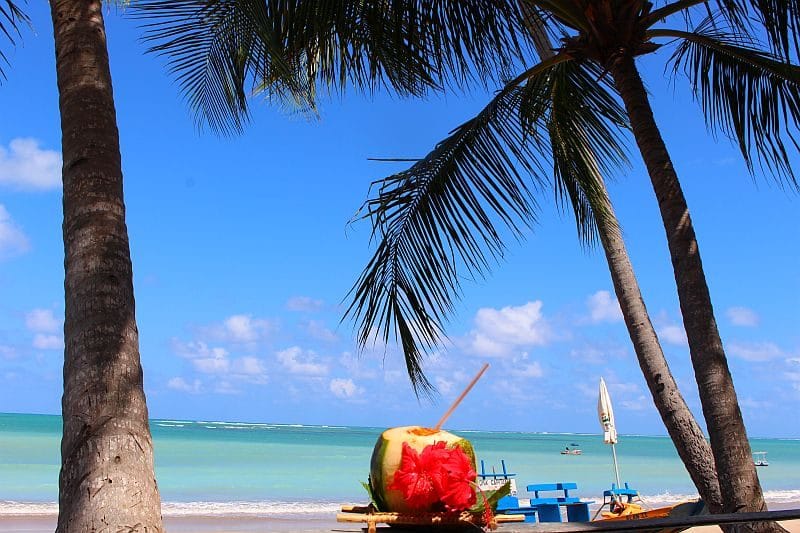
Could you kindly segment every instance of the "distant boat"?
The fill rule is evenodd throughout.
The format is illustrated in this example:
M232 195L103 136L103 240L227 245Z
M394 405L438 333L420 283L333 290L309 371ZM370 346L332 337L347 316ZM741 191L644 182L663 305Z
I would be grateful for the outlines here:
M583 451L579 448L571 448L568 446L564 448L566 449L560 451L560 454L565 455L581 455ZM572 446L576 446L573 442Z
M753 460L755 466L765 466L763 467L769 466L766 456L768 452L753 452Z

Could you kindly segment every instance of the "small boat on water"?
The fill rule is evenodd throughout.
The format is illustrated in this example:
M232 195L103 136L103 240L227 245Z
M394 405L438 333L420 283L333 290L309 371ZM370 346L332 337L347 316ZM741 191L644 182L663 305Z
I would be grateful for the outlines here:
M583 453L580 448L580 444L576 444L574 442L568 446L565 446L563 450L561 450L561 455L580 455ZM572 446L572 448L569 447Z
M565 447L565 449L560 451L561 456L562 455L581 455L583 451L579 448L575 448Z
M755 467L761 466L765 467L770 465L766 458L767 452L760 451L752 453Z

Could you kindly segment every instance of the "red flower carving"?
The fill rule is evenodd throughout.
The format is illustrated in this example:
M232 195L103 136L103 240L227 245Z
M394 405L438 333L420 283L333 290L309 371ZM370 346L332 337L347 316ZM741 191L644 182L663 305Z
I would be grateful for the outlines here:
M447 448L446 442L437 442L427 446L419 454L405 442L403 446L400 466L388 488L402 491L404 499L410 508L416 510L431 510L438 506L451 511L458 511L468 509L477 501L474 487L476 476L471 460L458 446Z

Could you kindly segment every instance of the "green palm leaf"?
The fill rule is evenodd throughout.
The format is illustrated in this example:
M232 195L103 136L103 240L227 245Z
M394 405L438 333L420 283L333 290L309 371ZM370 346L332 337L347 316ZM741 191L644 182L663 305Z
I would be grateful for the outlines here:
M619 135L620 128L627 128L627 116L601 72L594 64L572 61L561 63L552 69L548 77L536 77L529 80L525 88L527 95L521 112L527 128L534 129L537 117L546 117L545 127L549 138L556 196L559 206L572 208L581 242L591 246L595 243L597 218L605 215L605 201L598 201L606 195L598 186L605 175L610 175L627 162L623 138Z
M443 333L443 324L459 295L462 275L484 275L493 261L504 255L505 246L495 219L517 236L534 220L536 207L526 175L532 176L534 185L544 185L545 165L551 158L564 195L570 197L583 236L593 231L593 223L588 221L597 170L624 160L617 137L605 122L624 122L624 114L614 99L597 83L596 72L587 71L564 55L542 63L508 84L476 117L457 128L429 154L406 171L378 180L378 195L365 204L366 216L372 218L374 237L378 242L376 252L351 291L352 302L346 313L358 322L358 343L363 346L376 336L399 339L404 352L408 372L416 393L431 394L431 388L422 371L423 356L437 346ZM548 152L547 134L554 131L559 132Z
M152 51L167 55L191 106L216 129L237 131L248 120L247 101L250 91L299 103L302 109L313 109L317 87L341 91L349 87L370 92L388 86L400 95L418 96L444 85L461 86L477 78L485 83L507 76L512 65L524 56L519 37L525 35L514 0L387 0L383 2L355 2L348 0L143 0L131 5L133 16L146 21L146 40L152 43Z
M674 73L682 69L689 78L695 97L700 101L708 127L722 132L736 140L750 172L754 172L755 159L779 181L798 187L798 182L793 172L787 147L787 141L798 149L795 129L800 119L800 67L783 62L778 57L750 46L747 39L742 36L716 30L708 22L693 32L666 30L652 31L654 36L679 37L682 41L671 58Z
M268 96L276 96L282 101L293 101L303 110L313 109L313 86L302 76L296 61L293 65L285 55L279 32L262 22L268 18L267 14L258 11L249 2L208 2L201 0L153 0L133 3L132 16L152 21L146 25L145 41L152 43L151 51L169 56L170 70L176 74L190 106L195 112L198 123L207 122L213 130L223 133L239 132L248 119L247 85L254 76L273 80Z
M788 59L794 50L795 57L800 51L800 41L798 37L800 30L800 0L716 0L721 12L736 30L745 33L752 33L763 28L769 39L772 49L784 59Z
M30 20L14 1L10 0L3 0L0 3L0 31L12 45L16 45L16 39L20 37L20 33L19 28L21 24L30 24ZM6 78L3 68L3 64L8 65L8 59L2 50L0 50L0 81Z

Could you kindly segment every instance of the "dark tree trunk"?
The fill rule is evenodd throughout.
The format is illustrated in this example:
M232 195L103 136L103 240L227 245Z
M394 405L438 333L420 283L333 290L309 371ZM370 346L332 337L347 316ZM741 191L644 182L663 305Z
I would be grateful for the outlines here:
M670 251L684 325L687 334L692 362L716 466L724 512L741 512L762 511L766 508L732 379L714 317L710 296L703 270L698 246L688 208L674 168L652 113L647 94L632 57L623 53L609 66L629 116L634 136L647 168L658 201Z
M641 369L658 411L680 457L683 462L701 497L712 512L722 512L722 501L711 449L701 429L684 400L672 375L648 313L623 240L616 217L604 184L600 182L597 190L603 194L602 206L593 206L595 213L601 213L596 219L599 234L607 260L616 295Z
M138 333L135 319L131 261L125 220L120 150L100 0L51 0L62 131L65 270L65 345L63 411L62 465L60 474L58 532L121 531L162 532L159 496L154 476L153 452L139 356Z

